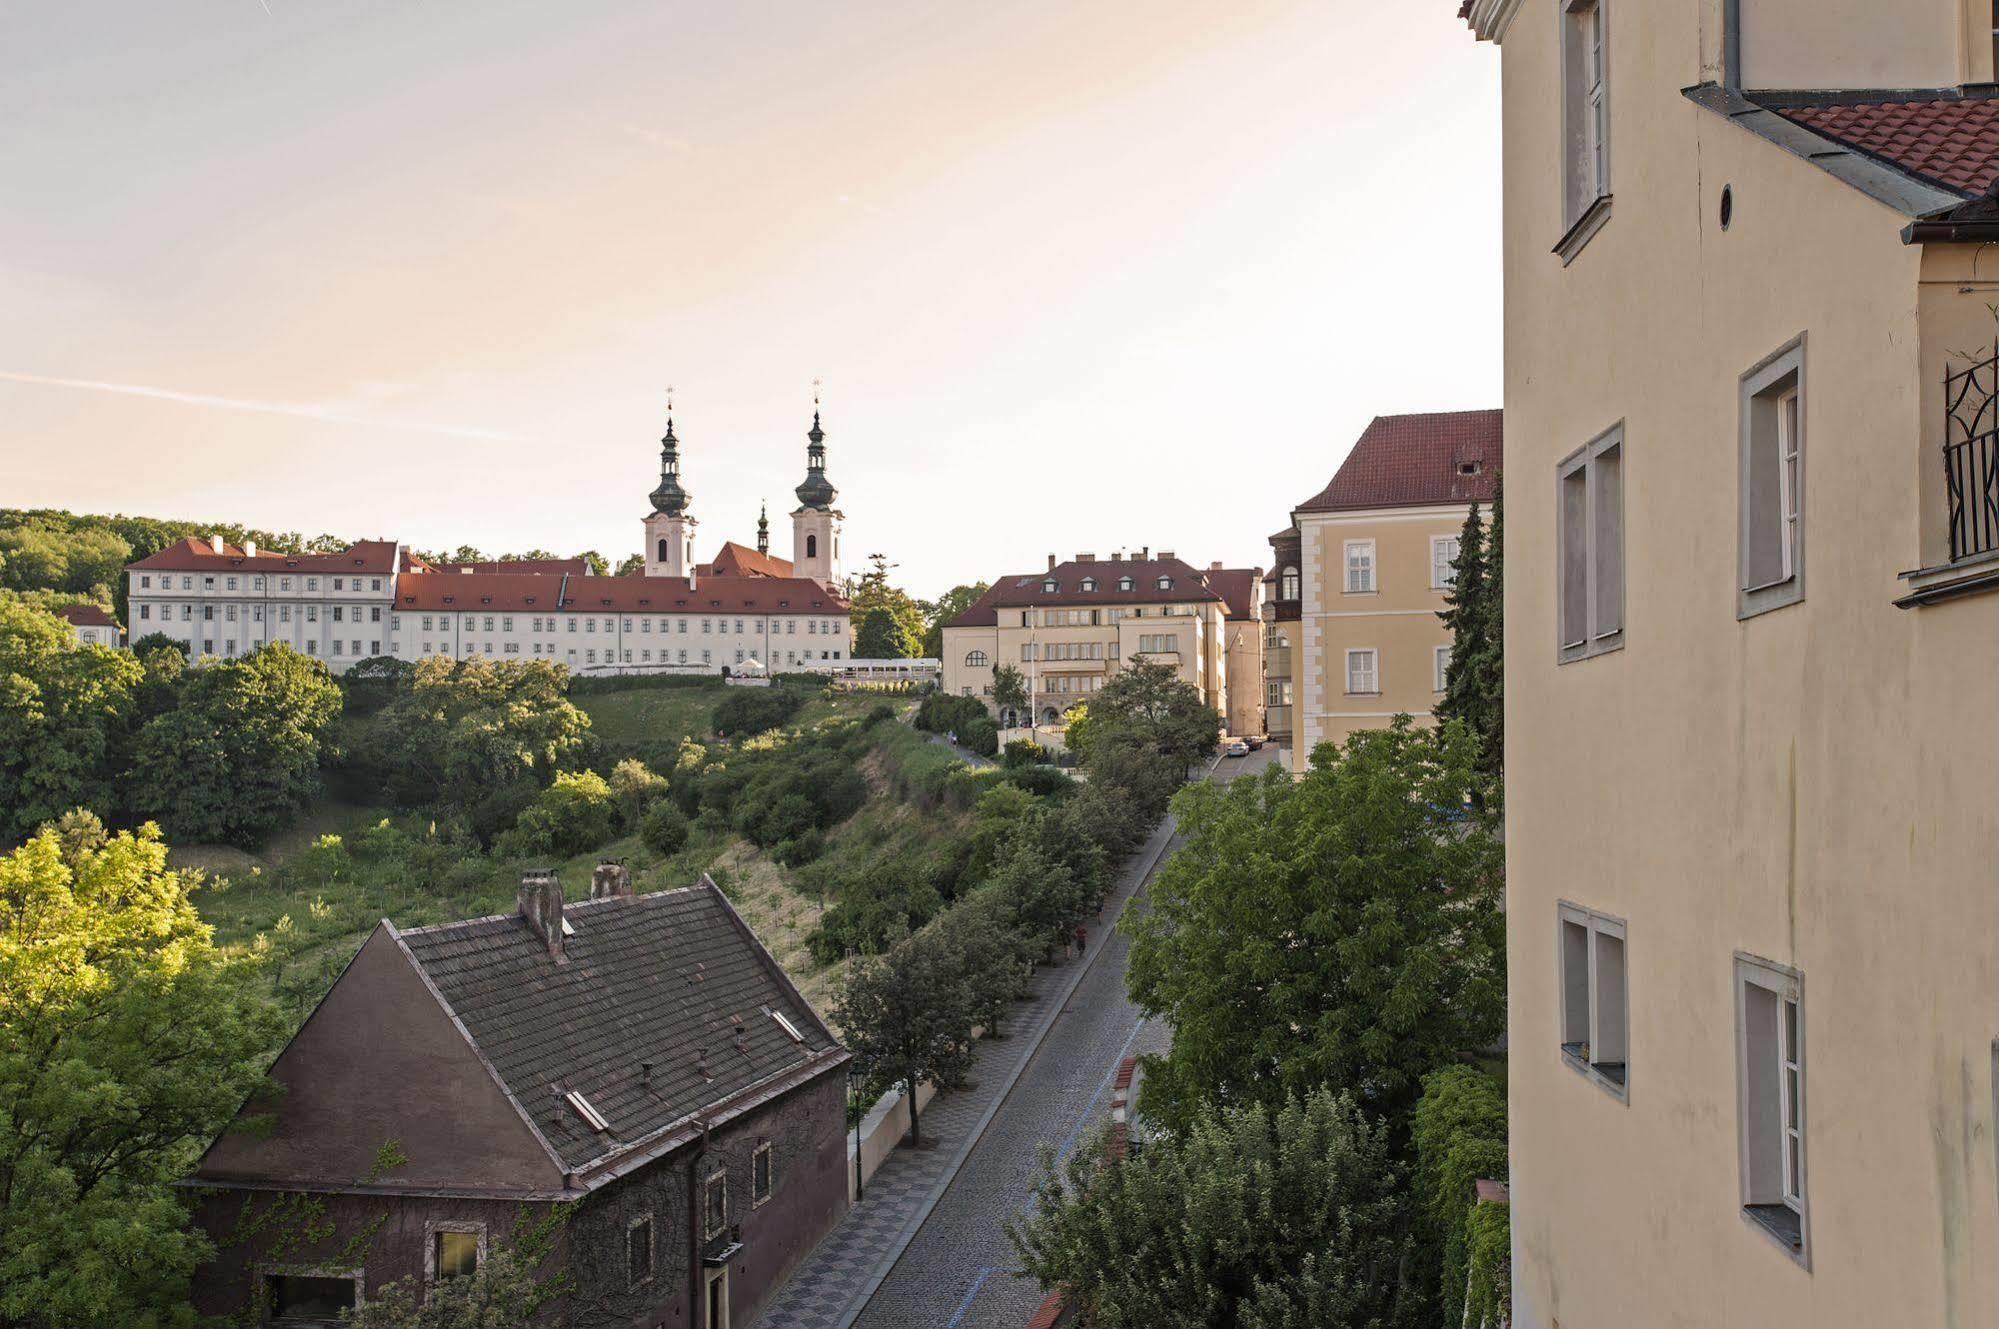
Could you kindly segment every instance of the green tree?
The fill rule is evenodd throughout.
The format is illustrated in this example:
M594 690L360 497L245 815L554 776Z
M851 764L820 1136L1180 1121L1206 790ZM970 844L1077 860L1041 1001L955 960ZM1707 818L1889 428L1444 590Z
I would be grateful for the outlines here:
M1411 1178L1426 1273L1437 1282L1444 1324L1463 1325L1468 1259L1477 1236L1472 1216L1476 1209L1475 1184L1480 1177L1506 1178L1508 1161L1505 1090L1490 1074L1468 1064L1443 1067L1424 1077L1423 1092L1411 1116L1411 1135L1415 1164Z
M496 851L508 858L550 854L565 856L587 852L608 842L613 837L619 810L608 782L593 770L557 773L552 782L520 814L514 827L499 838Z
M1182 770L1213 752L1221 730L1221 716L1201 698L1199 691L1179 678L1173 666L1141 658L1130 662L1112 677L1090 700L1082 748L1076 753L1087 770L1099 748L1120 745L1133 745Z
M1342 750L1324 744L1301 781L1273 767L1260 779L1191 786L1175 797L1175 813L1187 841L1152 883L1149 910L1125 918L1133 943L1128 985L1134 1000L1174 1031L1167 1055L1149 1058L1142 1108L1171 1124L1188 1123L1202 1102L1268 1103L1319 1084L1353 1092L1369 1109L1403 1122L1425 1073L1493 1043L1504 1028L1503 852L1492 817L1467 805L1478 780L1471 745L1455 724L1435 733L1416 729L1405 715L1387 729L1356 732Z
M867 611L860 621L853 644L853 655L860 659L897 659L914 657L920 648L920 643L887 607L878 606Z
M618 806L622 824L629 829L638 829L651 805L664 799L668 789L668 780L652 771L641 761L635 758L624 758L615 765L608 780L609 789Z
M675 854L685 845L689 832L689 823L685 814L671 801L662 800L654 803L647 812L641 825L641 837L646 846L654 852L663 856Z
M643 574L647 562L642 554L630 554L620 561L615 570L615 576L635 576Z
M994 667L992 687L992 696L995 707L1003 713L1010 709L1018 716L1026 716L1031 724L1028 695L1025 678L1017 668L1009 664L1001 663Z
M943 625L966 610L990 589L989 582L979 581L973 583L954 586L932 605L926 606L927 625L923 634L921 655L926 658L941 659L943 648Z
M1031 1215L1006 1227L1024 1270L1046 1287L1065 1286L1093 1329L1394 1329L1421 1323L1404 1274L1411 1250L1408 1203L1384 1127L1372 1122L1350 1097L1321 1090L1274 1106L1201 1107L1182 1134L1151 1139L1133 1156L1101 1163L1095 1151L1078 1151L1059 1174L1046 1152Z
M411 1276L377 1290L344 1321L350 1329L511 1329L532 1323L542 1309L567 1294L565 1287L540 1277L535 1266L505 1248L490 1253L470 1275L440 1279L424 1286Z
M928 1080L944 1091L961 1086L971 1065L972 1000L962 955L936 930L909 936L883 955L856 959L834 1013L860 1073L879 1083L900 1084L910 1099L912 1147L921 1145L916 1086Z
M1004 1021L1028 980L1028 964L1046 949L1043 940L1029 937L1016 925L1007 902L995 889L981 888L947 911L932 926L943 932L945 944L963 957L969 1019L991 1038L1002 1038Z
M276 642L235 660L189 672L176 708L149 719L139 735L130 787L141 815L158 819L174 840L251 846L287 823L321 790L318 768L324 743L341 712L341 692L321 662Z
M889 562L884 554L868 555L868 569L853 584L849 598L852 629L858 633L871 610L886 609L901 631L901 638L912 644L906 655L913 655L920 646L926 627L926 619L922 606L905 591L890 584L889 575L898 565Z
M88 834L69 842L49 827L0 860L0 1323L15 1329L54 1329L85 1325L192 1326L196 1318L185 1302L188 1276L211 1250L170 1188L263 1079L264 1067L281 1033L275 1015L253 988L254 966L218 951L191 900L195 877L167 869L165 847L149 829L96 842Z
M407 808L448 801L468 807L516 783L550 779L555 768L580 754L589 728L589 717L566 698L566 671L549 662L432 656L412 665L409 688L385 706L355 745L357 761L390 801Z
M36 825L80 805L109 811L114 803L114 783L133 721L142 666L130 656L98 645L78 646L69 627L48 613L0 601L0 840L20 839Z
M584 560L588 574L592 576L604 576L609 574L609 564L603 555L595 550L586 550L579 556Z
M1447 608L1438 615L1453 637L1445 680L1445 694L1435 709L1439 723L1458 719L1480 744L1478 766L1497 791L1503 773L1503 497L1496 488L1489 527L1482 517L1477 502L1472 504L1460 536L1459 553L1453 564L1455 580L1445 596Z

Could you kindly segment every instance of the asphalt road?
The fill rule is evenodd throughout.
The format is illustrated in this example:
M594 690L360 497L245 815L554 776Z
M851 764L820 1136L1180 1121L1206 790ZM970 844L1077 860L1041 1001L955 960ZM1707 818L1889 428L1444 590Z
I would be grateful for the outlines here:
M1059 1159L1090 1139L1109 1119L1110 1082L1122 1057L1166 1048L1169 1032L1157 1022L1143 1020L1123 990L1129 945L1106 921L1091 931L1090 946L1101 950L944 1194L855 1323L857 1329L1020 1329L1045 1295L1035 1283L1020 1276L1002 1224L1026 1211L1042 1145L1053 1147ZM1266 748L1245 758L1223 758L1211 778L1223 781L1268 764L1276 749ZM1142 892L1129 907L1142 907Z

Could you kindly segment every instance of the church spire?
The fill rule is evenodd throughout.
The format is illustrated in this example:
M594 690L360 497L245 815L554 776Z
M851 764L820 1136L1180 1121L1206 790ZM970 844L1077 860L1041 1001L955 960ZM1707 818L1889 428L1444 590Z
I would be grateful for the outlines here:
M669 388L666 430L662 440L660 485L650 495L654 511L670 516L682 516L691 502L691 495L681 484L679 474L679 443L675 431L672 412L672 390Z
M794 490L803 508L828 510L837 497L837 492L825 475L825 433L821 425L818 386L815 380L813 427L808 432L808 470L805 480Z
M757 530L757 553L768 556L769 548L769 532L767 516L767 503L760 502L760 512Z

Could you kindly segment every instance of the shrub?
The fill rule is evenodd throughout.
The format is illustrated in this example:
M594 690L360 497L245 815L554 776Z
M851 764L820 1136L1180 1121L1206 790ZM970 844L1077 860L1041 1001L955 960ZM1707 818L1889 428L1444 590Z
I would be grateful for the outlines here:
M1473 1066L1453 1065L1433 1072L1423 1078L1423 1092L1411 1116L1411 1137L1416 1161L1411 1181L1429 1269L1438 1279L1445 1324L1463 1324L1468 1248L1474 1233L1473 1220L1480 1209L1494 1208L1476 1204L1474 1184L1479 1177L1505 1178L1507 1167L1507 1135L1504 1091L1494 1078ZM1479 1217L1480 1228L1492 1221Z
M653 804L646 812L641 824L641 837L644 844L654 852L663 856L673 855L683 848L689 835L689 823L685 814L671 801L662 800Z
M925 697L917 711L914 722L917 728L934 733L944 733L956 730L962 735L966 728L976 722L988 720L985 705L977 698L934 692Z
M616 763L608 782L610 790L618 805L623 826L634 829L640 826L649 808L667 794L668 782L639 760L626 758Z
M592 770L578 772L558 772L553 783L522 812L513 829L500 836L497 847L503 856L520 857L542 854L570 855L596 848L614 837L617 810L608 783Z
M982 717L957 730L960 744L978 754L990 758L998 754L998 729L989 718Z
M942 897L930 875L919 866L906 862L887 862L874 865L866 879L846 886L842 899L823 915L819 925L806 939L815 960L829 965L849 954L877 954L897 938L922 927L943 908Z
M1050 761L1049 751L1030 739L1016 739L1006 743L1002 756L1002 764L1009 768L1018 768Z
M735 686L714 710L712 722L716 732L734 736L751 735L782 726L796 714L804 700L794 689L774 686L766 687Z
M1068 775L1051 765L1031 764L1007 769L1002 779L1038 797L1063 798L1074 792L1075 784Z

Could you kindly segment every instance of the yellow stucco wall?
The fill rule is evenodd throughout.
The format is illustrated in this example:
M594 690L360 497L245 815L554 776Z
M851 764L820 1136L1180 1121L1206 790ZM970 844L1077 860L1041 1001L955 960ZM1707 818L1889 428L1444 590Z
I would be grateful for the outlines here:
M1898 610L1899 573L1923 563L1942 352L1999 294L1948 279L1919 284L1920 253L1899 241L1904 217L1685 99L1712 6L1620 4L1611 51L1614 216L1567 269L1548 251L1561 234L1555 14L1524 8L1504 44L1507 487L1507 778L1510 1100L1517 1326L1966 1326L1991 1324L1999 1284L1999 1159L1994 1158L1994 1036L1999 1034L1999 891L1993 888L1992 752L1999 751L1999 710L1975 700L1999 655L1999 596ZM1804 978L1809 1269L1795 1262L1740 1213L1733 958L1743 951L1798 969ZM1806 335L1805 600L1737 621L1738 375L1801 333ZM1625 647L1557 666L1555 463L1620 420L1624 432ZM1556 909L1565 899L1627 921L1629 1098L1619 1101L1565 1065L1558 1049ZM1876 8L1905 19L1919 46L1936 17L1928 3ZM1900 61L1899 36L1876 24L1867 39ZM1724 184L1734 190L1734 225L1722 232L1716 208Z

